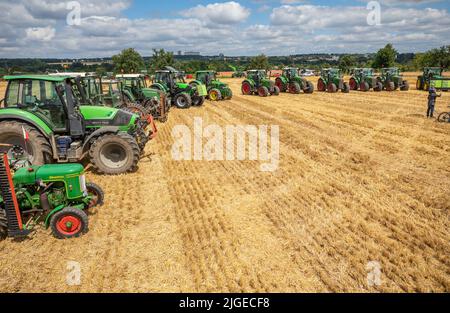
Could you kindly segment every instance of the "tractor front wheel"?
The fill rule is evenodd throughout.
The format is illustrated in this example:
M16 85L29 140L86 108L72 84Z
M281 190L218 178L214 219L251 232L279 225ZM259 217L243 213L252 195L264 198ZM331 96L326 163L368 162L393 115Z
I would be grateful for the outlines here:
M336 84L333 83L329 83L327 89L327 91L331 93L335 93L337 91L337 87Z
M280 93L280 88L279 90L278 86L274 86L273 88L273 92L270 94L273 95L278 96Z
M304 91L304 93L308 94L312 94L314 91L314 86L312 82L308 81L306 83L306 88L302 91Z
M219 89L213 88L208 92L208 96L209 100L214 101L218 101L222 99L222 95Z
M294 82L289 85L289 92L293 94L299 94L301 91L300 85L296 82Z
M94 141L89 150L90 160L95 170L101 174L115 175L134 171L136 169L140 154L141 151L137 142L132 136L124 132L120 132L116 134L112 133L101 136Z
M98 205L102 205L104 200L104 193L101 187L94 183L86 183L86 188L89 196L93 197L92 198L88 206L88 208L92 208Z
M258 95L261 97L266 97L270 94L268 88L264 86L262 86L258 88Z
M409 89L409 85L408 81L405 80L400 88L401 91L408 91Z
M53 162L51 145L40 132L35 128L25 123L14 121L4 121L0 123L0 143L14 145L22 147L28 155L31 163L34 165L42 165ZM28 135L29 139L25 143L24 136L25 131Z
M386 88L387 91L393 91L397 88L395 88L395 83L391 81L387 83Z
M67 207L53 215L50 220L50 226L53 234L56 238L61 239L66 239L71 238L78 237L84 234L88 231L88 218L87 214L83 211L72 207Z
M184 109L190 108L192 104L192 100L191 98L188 94L184 93L179 93L181 94L176 95L174 101L174 103L177 108Z
M192 105L195 106L202 106L205 100L205 97L203 96L196 96L192 97Z

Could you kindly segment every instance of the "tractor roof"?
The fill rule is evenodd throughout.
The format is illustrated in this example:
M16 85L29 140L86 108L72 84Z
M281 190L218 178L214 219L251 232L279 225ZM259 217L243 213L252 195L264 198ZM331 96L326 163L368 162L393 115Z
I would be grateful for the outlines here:
M97 76L96 73L82 72L59 72L57 73L50 73L49 76L56 76L73 77L78 77L78 76L82 77Z
M6 80L38 80L56 82L62 82L67 78L70 76L60 76L40 75L14 75L12 76L4 76L5 81Z
M197 73L216 73L216 71L212 70L201 70L199 71L195 72Z
M286 67L282 69L285 70L290 70L295 69L293 70L298 70L298 68L294 67Z
M146 75L140 74L119 74L115 76L117 77L115 78L138 78L143 77Z

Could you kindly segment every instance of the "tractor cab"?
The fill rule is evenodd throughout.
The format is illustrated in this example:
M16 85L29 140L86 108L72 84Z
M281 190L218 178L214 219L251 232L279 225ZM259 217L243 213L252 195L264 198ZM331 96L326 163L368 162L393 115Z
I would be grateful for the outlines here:
M398 76L400 75L399 70L399 69L395 67L390 67L392 68L382 68L381 71L382 76L387 77L391 77Z
M259 85L263 80L267 78L267 74L265 70L249 70L247 73L247 78L254 80L257 85Z
M297 68L290 67L288 68L284 68L283 71L283 76L285 76L290 80L294 79L294 77L297 77L299 72Z
M124 85L122 81L114 79L101 79L101 88L102 98L105 105L112 107L119 107L123 106L126 101L124 93L121 91L124 89Z
M199 81L208 86L214 81L217 81L217 73L214 71L197 71L195 76L195 80Z
M78 72L72 72L68 73L65 72L61 73L55 73L49 74L49 76L60 77L66 77L70 78L70 82L74 96L77 98L81 105L103 105L102 101L101 78L94 73Z
M424 71L424 76L428 78L441 77L443 72L443 69L439 67L425 67L423 73Z

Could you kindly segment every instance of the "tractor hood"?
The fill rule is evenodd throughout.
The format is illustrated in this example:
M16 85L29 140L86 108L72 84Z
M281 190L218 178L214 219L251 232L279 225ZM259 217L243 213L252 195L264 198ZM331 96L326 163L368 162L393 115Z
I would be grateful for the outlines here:
M184 89L185 89L189 87L189 84L187 83L182 83L178 82L175 84L179 87L177 88Z
M159 100L160 96L160 91L152 88L141 88L142 92L146 98L157 97Z
M80 111L84 118L86 123L87 128L88 127L118 126L121 131L126 131L133 130L136 126L139 119L139 116L123 110L108 107L100 106L80 106Z
M34 184L38 180L42 180L43 182L58 181L62 181L66 180L75 176L80 176L84 174L84 169L82 165L74 163L72 164L49 164L41 166L34 166L22 168L16 171L13 178L15 184Z

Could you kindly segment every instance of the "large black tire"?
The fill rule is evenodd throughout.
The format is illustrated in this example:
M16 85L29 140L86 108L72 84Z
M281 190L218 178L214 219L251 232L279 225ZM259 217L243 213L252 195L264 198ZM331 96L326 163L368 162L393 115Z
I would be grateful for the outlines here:
M300 85L296 82L292 82L294 83L289 84L289 93L294 94L299 94L301 91Z
M208 99L211 101L217 101L222 100L222 94L219 89L215 88L213 88L209 90L208 95Z
M287 90L287 85L283 84L283 83L280 77L276 78L275 83L279 88L281 92L286 92Z
M368 83L366 82L361 82L360 87L360 91L366 92L369 91L370 87Z
M337 87L336 84L332 83L329 83L327 87L327 91L330 93L335 93L337 91Z
M304 93L308 94L312 94L314 91L314 86L312 82L308 81L306 82L306 86L304 90L303 89Z
M66 239L78 237L84 234L88 231L88 218L87 214L83 211L72 207L67 207L53 215L50 220L50 226L53 234L56 238L61 239ZM72 223L72 227L68 227L68 223Z
M401 91L408 91L409 89L409 85L408 81L404 80L406 81L403 81L403 84L400 88Z
M89 204L88 208L92 208L99 205L101 206L103 204L104 198L104 193L101 187L94 183L86 183L86 186L88 194L94 197L94 198Z
M224 100L231 100L233 96L233 92L232 92L231 88L227 87L228 95L229 96L224 97Z
M130 135L124 132L120 132L116 134L110 133L94 139L89 151L90 159L95 171L101 174L115 175L134 171L136 169L140 154L140 149L135 139Z
M182 109L186 109L192 106L192 101L191 97L188 94L184 93L180 93L174 97L174 105L178 108Z
M202 106L204 104L205 98L204 96L193 96L192 99L192 105L195 106Z
M377 81L375 86L373 87L374 91L379 92L383 90L383 84L379 81Z
M280 94L280 90L278 86L274 86L273 89L273 93L272 91L271 95L278 96Z
M43 136L41 132L28 124L17 121L4 121L0 123L0 143L21 146L27 152L30 157L30 162L34 165L41 165L53 162L51 145L47 139ZM25 142L23 136L23 129L30 135L25 148Z
M249 82L245 81L242 83L241 90L243 95L251 95L253 93L253 89Z
M389 91L393 91L397 88L395 88L395 83L391 81L389 82L387 82L386 86L386 90Z

